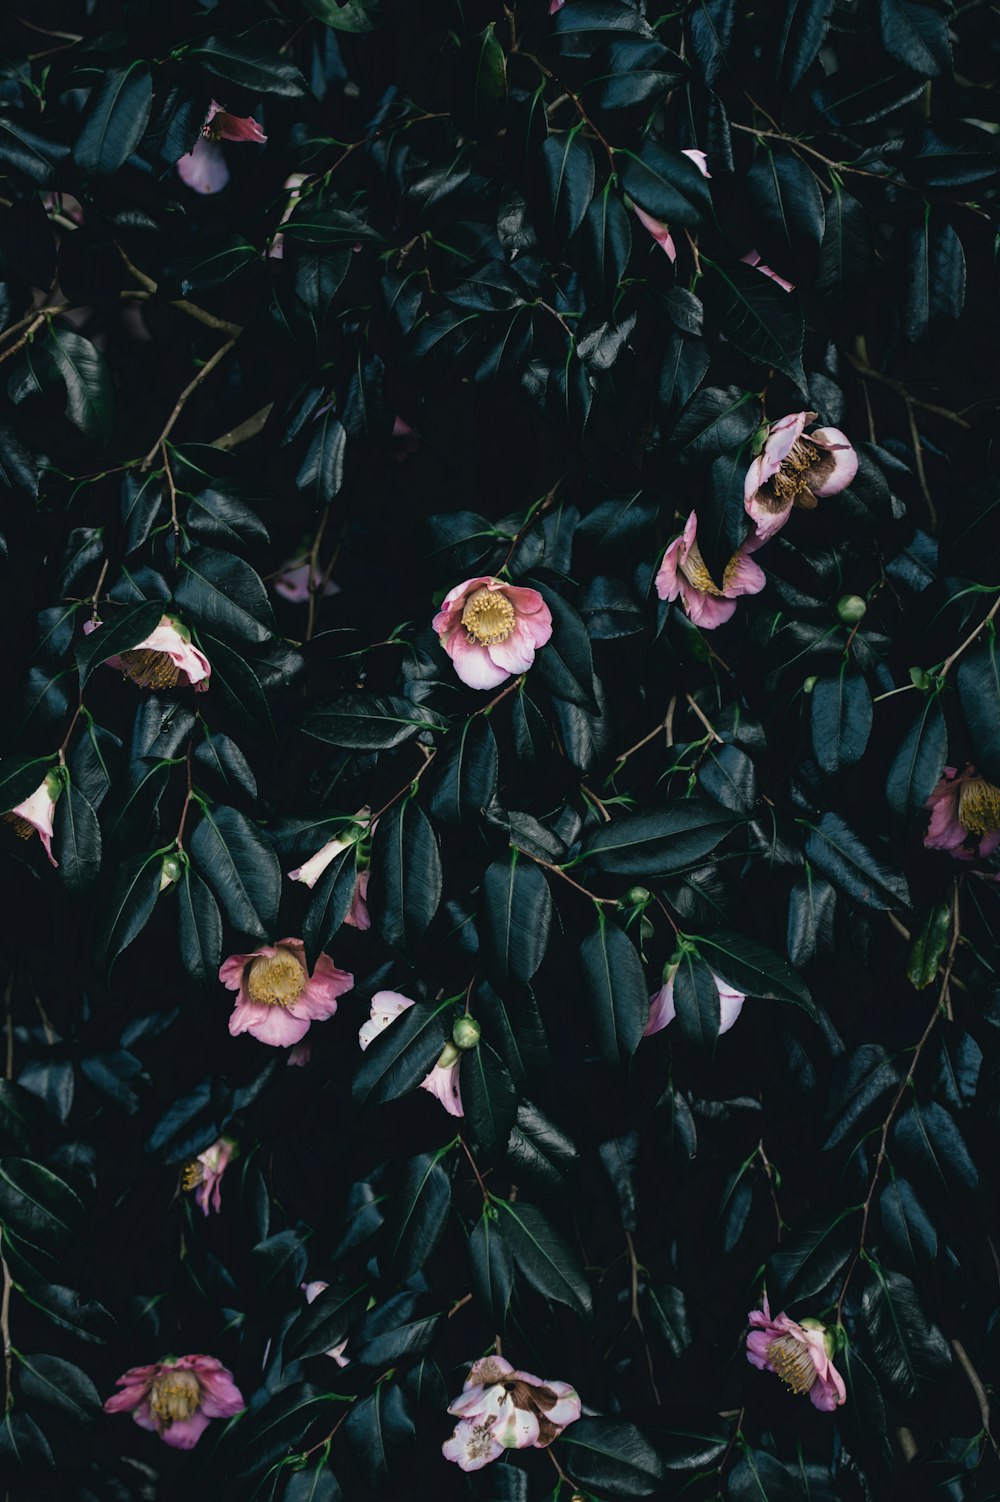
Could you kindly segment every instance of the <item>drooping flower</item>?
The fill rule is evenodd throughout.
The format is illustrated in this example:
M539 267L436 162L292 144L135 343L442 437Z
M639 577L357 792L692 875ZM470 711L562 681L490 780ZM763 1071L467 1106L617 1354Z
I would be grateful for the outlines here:
M201 195L210 195L220 191L229 183L230 175L220 143L223 139L235 142L262 144L268 139L254 119L232 115L213 100L202 129L202 134L192 150L177 162L177 172L185 184Z
M442 1446L442 1454L466 1471L476 1471L500 1456L505 1449L545 1448L581 1416L581 1401L575 1390L565 1382L540 1379L532 1374L514 1369L508 1361L494 1355L473 1363L460 1395L447 1409L460 1420L450 1438Z
M235 1155L237 1145L234 1139L221 1137L184 1167L182 1174L182 1186L185 1191L196 1190L195 1199L204 1215L208 1216L210 1208L217 1213L221 1211L221 1181L227 1166Z
M955 858L965 860L992 855L1000 844L1000 790L977 774L976 769L969 765L960 775L956 768L945 766L943 775L925 805L932 813L923 842L926 848L945 850Z
M794 506L814 509L818 498L836 494L851 483L858 469L857 454L846 436L837 428L819 428L806 435L803 428L817 417L812 411L789 414L771 426L762 451L749 467L744 485L745 509L755 523L757 540L764 543L785 524Z
M532 665L536 650L548 642L552 634L552 616L539 592L530 588L514 586L488 575L463 581L448 593L432 623L444 649L452 659L459 678L470 687L484 689L496 688L514 674L525 673Z
M748 1317L751 1328L747 1338L747 1359L757 1368L774 1372L795 1395L808 1394L813 1405L819 1410L831 1412L846 1401L846 1387L831 1359L834 1347L832 1335L820 1321L809 1318L797 1323L783 1313L772 1319L766 1294L762 1310L752 1311Z
M760 545L753 537L744 542L725 566L721 588L713 579L697 546L697 514L692 510L687 520L683 533L668 546L655 579L656 592L661 599L671 601L680 598L686 613L695 624L707 629L714 629L728 621L735 612L737 596L760 593L766 583L766 576L749 555Z
M301 882L311 889L335 857L358 840L336 837L322 846L317 852L300 866L287 873L290 879ZM369 929L371 925L367 904L367 894L370 871L364 869L357 872L350 908L344 920L350 926L363 930ZM370 812L366 806L357 812L355 819L367 819ZM366 832L369 836L375 826L374 822Z
M104 665L117 669L141 688L161 690L189 684L201 693L208 689L211 666L204 654L192 644L189 630L174 617L164 615L149 636L132 648L106 659ZM100 627L101 621L87 621L82 628L87 635Z
M676 1007L674 999L674 979L678 966L675 962L667 967L663 984L650 998L650 1012L642 1036L650 1036L664 1029L676 1017ZM727 1032L738 1019L745 1000L745 994L740 992L712 972L719 996L720 1012L719 1034Z
M631 200L627 200L639 220L665 252L672 263L676 262L676 247L668 224L655 218ZM711 174L708 169L706 153L699 149L685 149L680 153L694 163L704 178L711 179Z
M311 977L306 966L303 940L287 938L247 954L235 954L223 961L218 978L229 989L239 993L229 1021L229 1031L234 1037L247 1031L262 1042L275 1047L287 1047L299 1042L309 1029L311 1022L325 1020L337 1011L337 998L354 987L353 975L338 969L328 955L320 954Z
M752 249L740 258L742 262L753 267L772 280L788 293L794 291L794 284L782 277L771 268L762 262L760 255L755 249Z
M316 1280L311 1282L299 1285L305 1296L307 1303L311 1304L319 1294L326 1290L330 1285L324 1280ZM350 1359L343 1355L349 1339L345 1339L324 1353L334 1360L341 1369L350 1365Z
M194 1354L129 1369L115 1384L122 1390L105 1401L104 1408L107 1413L131 1412L135 1422L145 1429L155 1431L165 1443L176 1449L193 1449L212 1418L229 1418L243 1411L246 1404L230 1373L216 1357Z
M52 853L51 845L54 833L54 808L63 787L56 773L49 773L32 794L3 815L3 819L12 826L20 838L27 839L34 833L38 834L52 867L58 867L58 863Z
M435 1095L451 1116L464 1117L459 1085L459 1068L463 1051L452 1042L447 1042L431 1072L426 1075L420 1086ZM372 996L369 1020L359 1030L359 1043L363 1051L400 1015L415 1004L413 1000L393 991L379 991Z
M289 195L280 220L279 225L285 224L291 216L300 197L303 184L308 180L308 174L300 173L293 173L285 181L283 188ZM267 250L268 258L277 259L283 259L285 234L279 229Z

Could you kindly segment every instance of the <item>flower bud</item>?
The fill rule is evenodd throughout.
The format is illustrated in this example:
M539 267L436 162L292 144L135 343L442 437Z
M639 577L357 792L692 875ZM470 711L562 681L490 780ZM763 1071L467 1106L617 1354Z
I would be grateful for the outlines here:
M481 1034L480 1025L472 1016L464 1015L455 1021L452 1031L452 1039L456 1048L463 1051L469 1050L478 1046Z
M631 904L637 906L647 904L651 899L651 894L649 890L642 886L637 885L630 888L626 896L626 901Z
M63 791L64 783L64 778L60 769L55 768L46 774L44 781L44 785L53 804L57 802Z
M932 679L925 669L918 666L909 668L909 676L912 684L919 689L926 690L931 686Z
M804 694L811 694L818 680L817 675L809 675L802 685Z
M461 1056L461 1051L452 1041L445 1044L436 1064L435 1068L445 1069L449 1068L456 1063Z
M842 622L849 625L855 625L863 619L867 611L867 604L862 597L853 594L841 596L836 605L837 614Z
M643 941L648 941L653 937L655 930L652 922L644 913L640 920L640 936Z
M162 863L159 890L161 892L176 883L181 877L183 873L183 862L177 854L171 853L164 856Z

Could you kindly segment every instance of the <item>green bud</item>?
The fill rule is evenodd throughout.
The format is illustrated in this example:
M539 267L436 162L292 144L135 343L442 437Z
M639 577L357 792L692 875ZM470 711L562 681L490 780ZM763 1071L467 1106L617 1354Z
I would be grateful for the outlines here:
M637 885L630 888L626 895L626 901L630 904L638 906L647 904L651 899L651 894L649 890L642 886Z
M931 677L926 670L918 666L909 668L909 676L912 684L916 687L922 690L928 689L931 685Z
M809 694L812 692L818 680L817 675L811 675L803 682L803 692Z
M174 884L181 878L184 868L183 862L177 854L171 853L163 857L159 889L160 893Z
M464 1051L472 1049L478 1046L481 1034L480 1024L472 1017L464 1014L455 1021L452 1031L452 1037L455 1047Z
M655 930L652 922L644 913L640 920L640 934L642 941L647 941L653 937Z
M843 595L838 601L836 607L837 613L841 621L849 625L855 625L863 619L867 611L866 601L860 595Z

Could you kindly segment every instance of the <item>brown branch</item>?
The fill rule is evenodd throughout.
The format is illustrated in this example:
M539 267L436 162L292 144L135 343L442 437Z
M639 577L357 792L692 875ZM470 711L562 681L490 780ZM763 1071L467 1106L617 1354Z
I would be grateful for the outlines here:
M993 620L1000 608L1000 597L999 595L990 610L984 618L945 661L938 675L941 680L945 677L953 664L976 639L981 631Z
M974 1392L979 1409L984 1432L995 1454L1000 1455L1000 1450L992 1434L990 1425L991 1413L990 1404L986 1390L962 1343L957 1339L951 1339L951 1346Z
M157 452L165 443L189 399L235 345L238 335L234 335L216 350L208 359L180 394L164 427L138 467L144 472L150 468Z
M819 160L838 173L843 172L873 178L883 184L887 181L885 176L841 162L827 156L798 138L776 130L765 130L731 121L732 128L759 138L778 140ZM897 186L912 186L896 179L889 179Z
M723 739L717 732L713 726L690 693L685 693L685 697L690 707L701 722L713 740L719 744L723 744Z
M870 379L891 389L907 404L935 414L967 430L971 425L955 411L934 403L928 402L910 393L901 381L873 368L865 361L848 351L844 351L846 358L864 379Z
M231 340L235 340L243 331L243 326L218 317L186 299L169 299L171 305L208 327L227 334ZM133 264L122 247L117 245L118 252L127 270L149 294L155 294L159 288L157 282Z
M672 719L676 704L676 695L670 701L665 717L654 729L617 757L615 764L613 775L617 773L620 767L634 754L653 740L663 731L668 731L672 724ZM667 744L670 745L670 736L668 732Z
M650 1386L656 1403L659 1407L662 1401L656 1382L652 1355L639 1308L638 1295L638 1281L639 1263L631 1233L625 1228L625 1234L630 1265L630 1295L631 1319L635 1324L640 1334L645 1354Z
M593 902L603 905L618 906L618 899L598 896L577 882L561 867L534 855L520 847L512 843L511 848L536 864L556 874Z
M905 402L906 413L910 434L918 483L928 511L932 531L936 532L938 528L938 513L931 494L926 473L921 442L911 400Z
M369 817L368 824L369 830L380 817L413 787L425 773L436 754L436 748L429 749L418 743L425 758L424 763L410 780L380 808Z
M463 1150L469 1162L484 1200L484 1204L489 1204L490 1200L490 1194L487 1188L473 1156L464 1139L460 1137L459 1140Z

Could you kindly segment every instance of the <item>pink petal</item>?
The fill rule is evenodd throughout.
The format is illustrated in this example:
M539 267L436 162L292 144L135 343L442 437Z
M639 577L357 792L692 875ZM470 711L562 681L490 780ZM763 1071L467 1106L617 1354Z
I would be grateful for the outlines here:
M251 1001L239 1000L234 1008L229 1020L229 1030L232 1037L248 1031L261 1042L276 1047L288 1047L300 1041L309 1029L310 1021L309 1017L296 1017L283 1007L277 1006L268 1007Z
M456 1117L464 1117L464 1110L459 1089L459 1070L461 1059L452 1064L445 1066L436 1065L421 1083L420 1088L426 1089L436 1097L450 1114Z
M503 1454L502 1447L491 1437L487 1440L474 1435L474 1427L471 1422L463 1420L457 1425L453 1434L442 1446L442 1453L445 1458L456 1463L466 1472L477 1471Z
M746 1349L748 1361L759 1369L773 1372L774 1368L767 1356L767 1352L775 1336L773 1331L753 1330L747 1335Z
M208 1426L209 1420L199 1408L187 1420L175 1421L159 1433L164 1443L173 1448L187 1451L194 1447Z
M833 460L833 469L822 481L810 486L814 494L820 497L836 494L848 486L853 480L858 470L858 455L846 435L836 428L819 428L808 434L808 441L827 451Z
M353 988L354 976L338 969L328 955L322 953L318 958L313 975L307 981L304 990L289 1010L296 1016L306 1016L313 1020L324 1020L334 1015L337 1008L337 998Z
M458 677L469 687L480 690L485 690L497 687L511 676L511 672L494 663L487 648L471 641L463 629L453 633L444 646L452 660Z
M415 1004L413 1000L393 991L379 991L374 994L371 1001L370 1020L363 1024L359 1032L359 1042L362 1050L367 1049L371 1042L404 1011Z
M221 146L216 142L202 138L195 145L192 151L177 162L177 171L183 182L194 191L202 195L215 194L226 187L230 179L230 175Z
M676 262L676 248L668 225L656 219L640 208L637 204L633 203L632 208L637 217L664 251L672 263Z
M250 961L259 957L273 957L275 951L273 946L261 946L258 950L245 954L235 954L228 957L222 964L219 971L219 980L230 990L239 991L242 985L245 969Z
M673 997L673 984L670 980L651 996L648 1020L643 1031L643 1036L650 1036L660 1031L673 1021L676 1014L676 1009Z
M727 622L736 611L736 600L715 597L698 591L685 580L681 579L680 584L681 599L687 614L693 623L705 629L714 629Z
M371 928L371 920L367 905L367 894L370 872L364 871L358 874L350 909L344 920L345 923L363 932Z
M258 124L252 117L239 117L224 111L218 111L214 118L213 133L216 137L237 142L263 144L268 139Z
M749 555L750 549L744 544L727 567L724 586L725 598L731 598L759 593L766 586L766 576L762 570Z
M684 149L681 154L688 158L696 165L703 176L707 179L711 179L711 174L708 170L706 153L702 150L698 149Z
M203 1413L209 1418L227 1418L244 1411L246 1405L239 1389L235 1383L231 1372L223 1367L215 1371L198 1371L203 1394L200 1406Z

